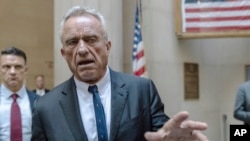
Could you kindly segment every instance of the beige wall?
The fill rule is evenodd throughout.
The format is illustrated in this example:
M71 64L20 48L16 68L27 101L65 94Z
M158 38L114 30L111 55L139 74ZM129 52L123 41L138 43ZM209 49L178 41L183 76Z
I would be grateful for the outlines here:
M35 89L34 82L34 76L37 74L44 74L46 78L46 88L53 88L53 72L53 53L54 55L53 48L53 1L51 0L6 0L2 0L0 6L0 49L10 46L15 46L24 50L26 53L28 60L29 70L27 78L27 87L31 89Z

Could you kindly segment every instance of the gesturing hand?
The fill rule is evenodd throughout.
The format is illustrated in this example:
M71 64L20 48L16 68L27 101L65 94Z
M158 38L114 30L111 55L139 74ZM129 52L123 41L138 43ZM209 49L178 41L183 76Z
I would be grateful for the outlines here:
M145 134L145 138L149 141L208 141L207 137L200 131L202 131L207 129L207 124L203 122L188 120L189 115L188 112L184 111L182 111L174 116L174 117L164 124L164 126L156 132L146 132Z

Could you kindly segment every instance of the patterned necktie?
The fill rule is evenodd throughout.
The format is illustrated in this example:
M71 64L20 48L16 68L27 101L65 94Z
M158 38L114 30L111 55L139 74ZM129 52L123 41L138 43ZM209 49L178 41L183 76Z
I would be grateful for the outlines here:
M98 140L101 141L108 141L107 129L106 124L105 115L103 107L101 101L98 91L98 89L96 85L92 86L89 86L88 91L93 94L93 100L95 113L96 121L98 136Z
M21 118L21 114L19 106L17 102L18 95L17 94L13 94L12 97L13 101L11 107L11 141L22 141L22 127Z

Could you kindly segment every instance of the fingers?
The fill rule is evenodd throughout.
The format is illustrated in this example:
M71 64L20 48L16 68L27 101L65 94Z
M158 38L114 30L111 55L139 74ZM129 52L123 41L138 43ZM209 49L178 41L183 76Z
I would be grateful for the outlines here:
M180 112L177 114L166 123L164 124L163 128L166 129L174 127L180 127L182 122L186 120L189 116L188 112L184 111Z
M197 121L189 120L187 120L189 116L188 112L184 111L182 111L177 114L165 124L163 128L177 127L185 129L188 128L192 130L205 130L209 127L208 126L206 123Z
M160 129L156 132L149 132L149 131L144 134L144 135L147 140L148 141L157 141L165 139L168 137L171 131L172 130L166 130L162 128Z
M149 141L156 141L175 140L195 141L208 141L207 137L201 132L209 127L208 126L206 123L197 121L188 120L189 115L188 112L184 111L182 111L177 114L167 122L165 123L163 127L156 132L146 132L144 136Z
M173 119L173 123L180 123L187 119L189 116L188 112L184 111L178 113L171 119Z
M165 137L163 137L159 134L157 133L159 132L146 132L144 135L145 139L148 141L159 141L163 139Z
M209 141L205 135L201 132L197 130L192 130L189 135L184 138L182 138L182 140L189 141ZM144 135L146 140L149 141L164 141L162 140L167 139L167 135L168 137L167 133L163 134L161 134L157 132L146 132ZM178 137L179 139L181 138L179 137Z
M183 122L182 122L180 126L180 128L186 129L187 128L194 130L205 130L209 127L208 126L206 123L197 121L187 120Z
M202 133L201 132L197 130L193 130L191 133L191 136L195 139L201 141L208 141L207 137Z

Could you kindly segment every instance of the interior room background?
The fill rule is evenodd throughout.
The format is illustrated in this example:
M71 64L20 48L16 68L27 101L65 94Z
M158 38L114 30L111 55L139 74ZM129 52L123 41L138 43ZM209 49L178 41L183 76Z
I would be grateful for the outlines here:
M147 69L149 77L154 81L165 105L165 110L168 115L172 116L181 110L185 110L189 111L192 119L208 122L209 128L205 133L211 141L225 141L229 140L229 124L242 124L233 118L233 109L236 92L239 85L245 81L245 66L250 63L250 41L248 37L229 38L206 38L181 40L177 38L175 31L175 0L142 0L142 32L144 44ZM11 1L7 0L2 0L0 6L0 49L9 46L15 46L21 48L27 53L29 69L27 80L27 85L30 89L34 88L34 76L39 73L45 74L46 80L46 87L51 88L69 78L71 74L68 69L66 63L60 54L61 45L58 36L59 25L63 15L71 6L78 5L84 5L98 9L104 15L107 20L109 38L112 42L112 46L109 65L116 70L128 73L132 73L132 54L134 23L136 0L53 0L15 0ZM184 100L184 62L198 63L199 67L199 98L192 100Z

